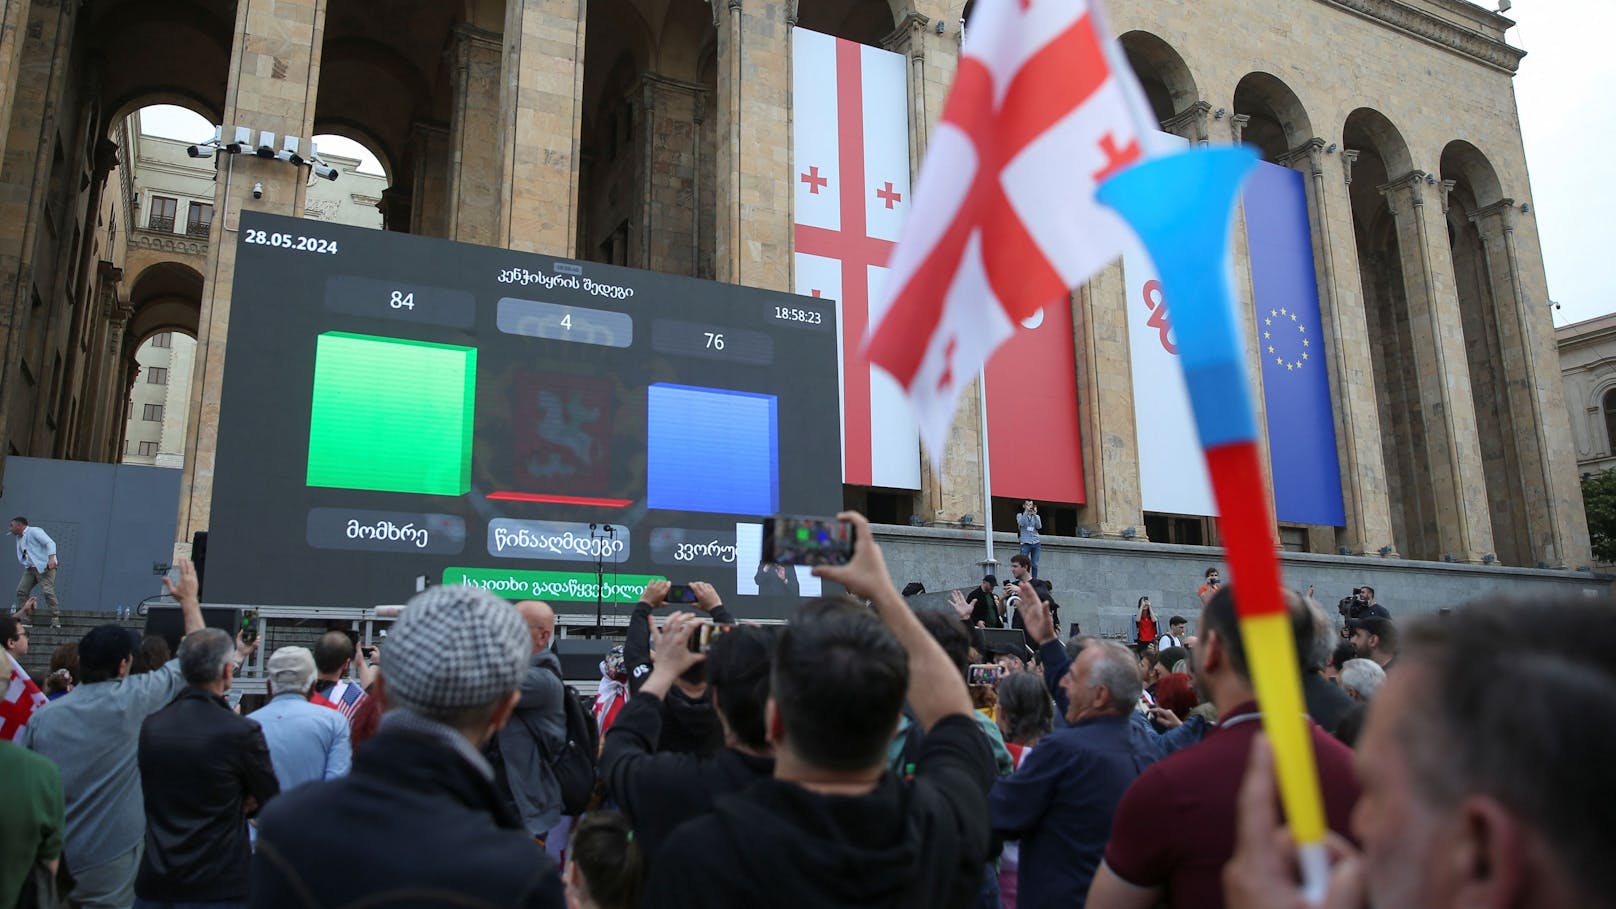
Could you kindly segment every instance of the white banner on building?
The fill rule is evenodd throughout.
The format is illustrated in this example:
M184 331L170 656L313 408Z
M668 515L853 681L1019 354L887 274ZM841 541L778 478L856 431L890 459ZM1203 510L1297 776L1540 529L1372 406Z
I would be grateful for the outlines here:
M919 442L913 416L898 384L883 371L873 369L860 352L868 322L869 301L880 291L889 257L911 203L907 68L904 56L796 27L793 31L793 165L790 173L795 195L795 293L837 300L840 329L839 346L845 483L918 490L920 483Z
M1155 266L1141 245L1130 235L1123 256L1132 381L1139 463L1142 509L1147 512L1215 516L1218 512L1195 426L1170 321L1170 301L1165 300ZM1185 140L1172 137L1182 146Z

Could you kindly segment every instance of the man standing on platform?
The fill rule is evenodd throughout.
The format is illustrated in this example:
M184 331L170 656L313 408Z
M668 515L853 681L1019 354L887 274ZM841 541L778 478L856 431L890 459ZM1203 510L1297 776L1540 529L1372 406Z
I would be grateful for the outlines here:
M1035 502L1030 499L1024 502L1023 511L1017 515L1019 550L1021 554L1027 555L1030 560L1031 577L1037 578L1041 545L1040 541L1041 519Z
M55 589L56 570L58 566L56 544L42 529L30 526L27 517L17 516L10 521L10 532L17 537L17 558L23 569L16 593L14 613L21 612L31 592L36 585L40 588L52 615L51 628L61 627L60 611Z

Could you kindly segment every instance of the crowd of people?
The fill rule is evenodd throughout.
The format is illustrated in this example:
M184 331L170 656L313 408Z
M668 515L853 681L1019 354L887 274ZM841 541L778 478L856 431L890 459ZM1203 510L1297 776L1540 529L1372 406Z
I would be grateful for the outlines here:
M694 609L670 610L667 581L646 586L620 651L607 655L593 709L565 680L552 647L557 617L544 602L510 603L475 587L433 587L409 601L380 654L337 632L268 655L269 701L244 716L227 699L236 669L256 645L203 626L194 571L185 562L174 585L187 633L174 656L144 652L120 625L95 627L62 660L71 684L53 700L36 686L1 731L0 906L174 907L517 906L890 906L1298 909L1305 906L1295 848L1284 825L1236 607L1239 592L1208 572L1198 616L1160 615L1140 597L1128 641L1061 633L1050 584L1034 577L1038 546L1014 559L1009 595L992 575L943 610L914 609L896 589L865 519L848 513L859 542L849 564L814 569L850 594L808 601L783 627L737 624L712 586L693 581ZM1331 839L1328 908L1616 906L1598 868L1616 841L1616 801L1598 785L1597 766L1616 752L1616 617L1595 602L1479 603L1456 614L1401 621L1362 587L1332 616L1307 594L1285 598ZM27 627L0 616L16 686Z

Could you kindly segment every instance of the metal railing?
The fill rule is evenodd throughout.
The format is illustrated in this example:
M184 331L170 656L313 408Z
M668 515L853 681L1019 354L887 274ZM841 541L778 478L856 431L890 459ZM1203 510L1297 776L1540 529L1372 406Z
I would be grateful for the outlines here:
M163 216L153 215L148 218L147 229L152 231L173 233L176 219L172 216Z

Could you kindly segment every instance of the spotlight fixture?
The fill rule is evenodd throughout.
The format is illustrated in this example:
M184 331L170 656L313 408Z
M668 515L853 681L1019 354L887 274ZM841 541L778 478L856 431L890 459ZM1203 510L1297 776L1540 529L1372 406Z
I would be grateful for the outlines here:
M973 526L975 522L975 517L973 513L968 513L961 516L960 521L961 525L966 527Z
M1388 556L1394 552L1392 545L1384 545L1378 549L1379 556Z
M1425 181L1427 185L1434 185L1438 182L1434 175L1427 173L1425 176Z
M1497 563L1497 556L1493 553L1485 553L1482 559L1483 563L1489 565Z
M1530 203L1521 203L1521 210L1523 214L1529 214L1531 211L1531 207Z
M1343 546L1338 548L1338 554L1342 556L1349 556L1353 554L1350 547Z
M1131 526L1126 528L1120 533L1124 540L1132 540L1136 538L1137 532L1134 527Z
M935 27L936 33L940 35L945 33L946 29L946 24L945 20L939 19L937 22Z
M1443 561L1447 563L1457 563L1459 559L1451 553L1443 554Z
M275 147L276 135L272 132L264 131L259 134L259 142L254 152L257 157L268 159L274 159L278 153Z
M1339 146L1335 143L1330 143L1325 150L1327 154L1332 154L1336 152Z
M1223 119L1227 114L1227 110L1223 107L1219 107L1214 113L1215 119Z
M1085 539L1093 537L1093 531L1086 527L1081 527L1078 532L1080 537Z
M1551 567L1548 562L1540 560L1536 563L1536 568L1545 570Z

